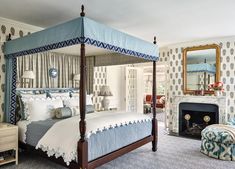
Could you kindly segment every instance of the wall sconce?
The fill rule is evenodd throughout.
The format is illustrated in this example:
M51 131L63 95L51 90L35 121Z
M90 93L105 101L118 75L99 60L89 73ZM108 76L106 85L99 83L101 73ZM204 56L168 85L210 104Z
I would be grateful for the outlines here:
M73 78L73 79L75 83L75 87L78 87L79 89L80 76L80 74L75 74Z
M26 87L27 87L27 85L28 83L28 87L29 89L30 87L30 80L36 79L35 78L35 76L33 71L31 70L28 70L24 71L24 72L21 78L26 80L25 81L25 82L22 83L25 84L27 84L25 85L23 86Z

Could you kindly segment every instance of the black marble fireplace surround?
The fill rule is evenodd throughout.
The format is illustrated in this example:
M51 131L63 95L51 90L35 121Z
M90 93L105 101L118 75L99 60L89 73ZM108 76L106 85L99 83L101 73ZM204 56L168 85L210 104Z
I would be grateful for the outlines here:
M208 125L215 124L219 123L219 111L218 106L214 104L198 103L180 103L179 106L179 135L182 136L194 138L201 138L201 130L202 130ZM206 122L202 119L206 116L208 116L210 117L210 121L208 122ZM190 115L190 119L188 121L184 119L186 114Z

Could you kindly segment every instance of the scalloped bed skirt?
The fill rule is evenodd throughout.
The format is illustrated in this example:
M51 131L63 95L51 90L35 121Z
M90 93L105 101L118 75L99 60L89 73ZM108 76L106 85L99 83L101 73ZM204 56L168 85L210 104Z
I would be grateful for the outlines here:
M142 139L150 135L151 135L152 127L152 122L150 121L145 121L147 122L136 123L113 128L100 132L91 135L88 140L88 160L90 161L109 153L116 150ZM41 138L47 131L51 126L57 122L56 120L46 120L44 121L34 122L30 124L27 127L26 138L26 143L30 145L35 147Z

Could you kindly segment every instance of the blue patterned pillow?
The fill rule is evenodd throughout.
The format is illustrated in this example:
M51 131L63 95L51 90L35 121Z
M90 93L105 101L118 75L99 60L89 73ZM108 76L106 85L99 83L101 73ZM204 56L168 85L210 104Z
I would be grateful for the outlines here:
M92 113L96 112L95 111L94 106L92 105L86 105L86 112L87 114Z
M235 118L232 119L228 122L226 123L229 125L235 125Z

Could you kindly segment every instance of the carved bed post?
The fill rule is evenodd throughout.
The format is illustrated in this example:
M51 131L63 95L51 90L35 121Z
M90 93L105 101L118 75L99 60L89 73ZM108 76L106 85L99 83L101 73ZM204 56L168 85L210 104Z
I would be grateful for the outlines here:
M157 95L156 90L156 61L153 61L153 81L152 92L153 108L153 112L152 127L152 134L153 138L152 145L152 151L154 151L154 153L157 149L157 141L158 129L158 125L156 117L156 93ZM152 43L156 44L156 37L154 37L154 42Z
M80 56L80 99L79 97L80 105L80 119L79 126L80 134L81 136L79 141L78 142L77 153L78 151L78 159L79 169L84 169L88 168L88 145L87 141L85 137L86 129L86 123L85 119L86 111L86 70L85 51L85 46L84 42L81 43ZM81 18L85 16L84 10L84 6L82 4L82 11L80 14ZM82 38L84 38L83 36Z

